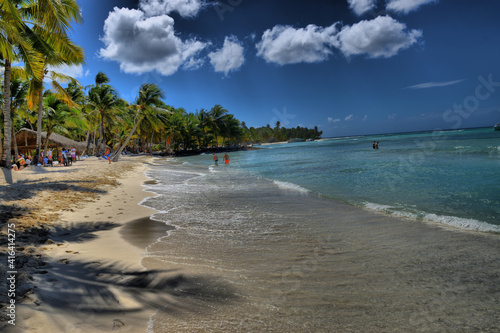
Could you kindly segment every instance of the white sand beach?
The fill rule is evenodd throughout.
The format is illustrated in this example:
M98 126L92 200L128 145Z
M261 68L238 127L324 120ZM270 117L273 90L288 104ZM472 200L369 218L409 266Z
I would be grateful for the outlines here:
M110 165L104 160L95 158L79 161L68 167L34 168L11 173L12 178L2 179L2 212L17 211L8 221L16 225L17 269L20 282L16 287L18 294L24 294L24 298L16 303L15 326L2 322L2 330L17 332L105 332L119 329L124 332L144 332L153 310L135 299L131 290L125 291L120 282L127 279L128 275L146 270L140 265L143 249L126 242L120 233L121 227L128 222L151 215L153 210L137 205L142 199L153 194L143 191L141 184L148 179L144 173L149 158L139 157L130 157ZM48 237L42 235L48 231Z

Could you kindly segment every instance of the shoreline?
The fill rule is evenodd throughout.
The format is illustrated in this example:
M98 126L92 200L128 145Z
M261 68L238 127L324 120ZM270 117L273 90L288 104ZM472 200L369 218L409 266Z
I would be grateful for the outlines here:
M159 242L147 249L156 255L144 259L144 265L152 269L166 267L180 272L187 283L203 276L202 285L207 296L202 299L185 297L177 304L184 310L177 312L174 306L153 316L153 328L159 332L166 327L176 332L193 332L201 329L228 332L240 329L251 331L292 331L299 327L304 331L415 332L466 331L496 332L498 316L493 316L499 305L494 291L499 282L498 247L499 235L458 229L370 211L348 204L291 190L279 189L267 180L235 178L226 173L206 171L209 176L199 177L196 168L186 165L165 168L160 178L167 188L162 191L162 201L179 209L171 210L165 220L179 228L164 242ZM228 291L216 304L205 301L222 289ZM188 181L191 186L189 191L177 185ZM204 207L196 211L190 207Z
M443 328L440 317L451 320L451 327L459 327L463 309L470 307L469 300L485 301L485 290L492 290L497 281L498 235L438 226L418 221L413 224L404 219L336 202L331 216L335 216L334 235L323 240L310 252L305 251L311 239L307 228L293 231L306 238L308 242L289 250L283 249L286 258L295 252L291 262L269 276L257 276L256 281L277 279L273 295L264 294L256 304L264 304L263 308L244 303L245 297L253 297L254 287L241 299L235 295L245 295L244 287L227 284L227 280L238 281L257 272L246 270L244 251L237 252L243 254L240 268L227 267L227 272L240 272L244 275L232 278L219 274L219 264L211 269L203 264L198 272L189 260L201 260L214 249L205 248L202 241L174 243L182 231L163 245L179 251L181 260L176 264L169 263L167 272L163 262L156 262L155 248L147 257L145 247L157 239L158 233L166 233L174 228L149 218L155 211L140 204L145 198L155 196L145 185L156 183L145 175L150 158L130 157L109 166L107 161L98 159L77 164L79 177L94 177L92 182L84 179L89 188L86 193L75 176L69 189L66 183L72 172L72 167L56 169L53 175L31 173L13 183L17 200L33 202L23 216L10 218L14 220L30 219L33 212L44 218L50 213L35 210L35 201L51 202L52 207L59 207L56 221L41 220L26 230L36 246L25 246L24 252L30 252L33 259L25 264L24 272L32 277L24 287L24 300L17 303L16 328L0 321L0 329L11 332L150 332L154 324L171 328L184 321L182 317L170 316L163 322L161 308L186 316L185 324L208 329L225 324L230 325L219 331L233 331L232 321L223 322L225 311L236 311L235 319L249 314L258 321L245 323L258 330L271 327L269 314L261 309L273 305L278 309L282 301L293 297L299 290L289 293L293 281L316 283L327 281L335 287L332 294L323 292L324 301L337 308L338 322L326 324L341 330L353 325L361 329L370 322L391 327L381 317L389 316L395 328L414 328L421 324L429 328ZM222 299L228 306L221 312L205 316L197 312L207 303L198 303L199 294L189 294L190 288L198 292L200 283L206 296L220 295L215 291L227 290ZM305 275L298 280L288 280L289 267L310 262L315 259L315 265L334 261L335 270L318 279L308 268L299 272ZM40 189L60 187L59 192L26 194L26 186L33 186L33 180L43 182L46 177L51 185ZM309 217L318 212L298 194L295 204L303 206ZM202 195L192 199L195 206L213 207L204 202L208 196ZM331 209L331 202L309 198L321 208ZM236 208L242 205L232 192L227 192L226 205L233 199ZM213 258L224 261L224 248L213 253ZM281 192L283 204L297 195ZM380 304L374 298L385 294L391 296ZM330 223L313 218L322 228ZM386 312L378 307L398 304ZM474 309L478 317L486 318L481 309ZM353 311L361 318L370 318L365 321L352 318ZM278 320L276 324L290 329L289 324ZM60 207L65 198L73 204ZM253 265L261 259L257 256L249 261ZM231 250L226 260L234 260L234 254ZM405 297L418 294L416 302ZM448 306L456 313L448 318ZM363 308L370 309L370 313L356 311ZM4 194L1 204L9 204ZM291 302L289 306L296 307L300 302ZM436 302L438 309L427 306ZM472 288L470 292L464 293L465 287ZM38 235L46 229L47 236ZM246 233L246 243L252 234ZM272 205L271 212L279 208ZM483 327L490 328L488 321Z
M107 161L97 159L76 162L74 166L80 166L79 171L72 167L48 170L29 170L24 174L14 174L10 189L17 188L21 198L26 183L52 179L47 188L57 186L69 181L65 179L65 173L71 173L75 183L80 180L88 183L89 172L95 176L95 187L90 189L72 188L60 191L70 199L58 197L58 193L52 194L56 199L53 207L59 206L59 212L46 209L51 193L40 198L40 193L34 194L27 199L41 201L42 205L32 217L28 214L15 218L19 230L18 259L28 262L18 264L20 282L16 290L23 299L17 299L15 327L2 320L0 327L10 332L56 332L79 331L104 332L119 329L124 332L146 331L149 319L157 309L145 306L143 300L136 296L129 280L148 272L141 263L145 249L130 241L122 230L135 221L145 222L155 210L139 205L144 199L156 195L146 191L144 183L151 180L145 174L147 167L145 161L150 159L133 157L108 166ZM64 208L56 204L59 199L68 204ZM43 239L38 235L41 229L47 234ZM83 191L71 199L71 192ZM51 172L40 175L36 172ZM28 229L30 237L25 236Z

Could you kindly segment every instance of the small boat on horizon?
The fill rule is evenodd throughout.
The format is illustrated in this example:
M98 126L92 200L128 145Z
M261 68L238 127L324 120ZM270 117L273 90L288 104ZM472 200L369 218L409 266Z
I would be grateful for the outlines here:
M500 131L500 123L498 123L494 125L494 130L496 131Z

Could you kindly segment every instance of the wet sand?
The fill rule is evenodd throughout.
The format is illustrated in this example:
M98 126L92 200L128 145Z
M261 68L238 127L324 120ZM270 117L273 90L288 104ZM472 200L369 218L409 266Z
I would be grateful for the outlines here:
M184 276L184 280L200 282L203 297L184 295L176 304L166 307L153 316L154 332L381 332L500 332L500 235L460 230L449 226L396 217L374 212L295 190L283 190L271 182L227 170L199 175L202 171L195 167L175 165L171 167L163 166L154 174L163 183L156 189L161 195L146 201L154 207L168 210L168 214L155 215L177 227L169 236L148 248L149 255L142 262L149 269L169 268Z
M167 225L163 222L159 222L154 220L149 217L144 217L124 224L121 228L120 231L121 236L128 242L142 249L143 249L157 241L159 237L167 236L168 231L175 229L174 227Z

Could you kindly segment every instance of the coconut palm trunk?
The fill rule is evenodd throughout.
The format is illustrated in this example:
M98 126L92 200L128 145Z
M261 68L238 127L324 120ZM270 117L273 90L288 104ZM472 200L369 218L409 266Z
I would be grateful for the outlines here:
M17 141L15 137L15 126L13 125L11 126L12 132L12 139L14 151L14 155L17 159L17 156L19 156L19 153L17 145Z
M12 167L11 158L12 128L10 106L11 93L9 88L4 88L4 103L3 107L4 121L4 139L3 144L2 154L0 162L0 166L9 169ZM5 59L4 76L4 87L10 87L11 75L11 64L9 60Z
M47 155L48 149L49 138L52 133L47 133L47 136L45 141L44 150Z
M88 153L90 146L90 140L91 132L89 129L86 134L85 148L83 152L81 152L82 157L84 154Z
M36 148L35 155L33 161L34 165L37 165L40 161L40 157L42 129L42 125L43 105L43 90L40 90L38 94L38 110L37 131Z
M140 120L136 121L133 128L126 139L124 143L120 147L114 154L111 158L111 161L116 162L118 161L124 148L126 147L131 138L135 132L137 128L140 123Z

